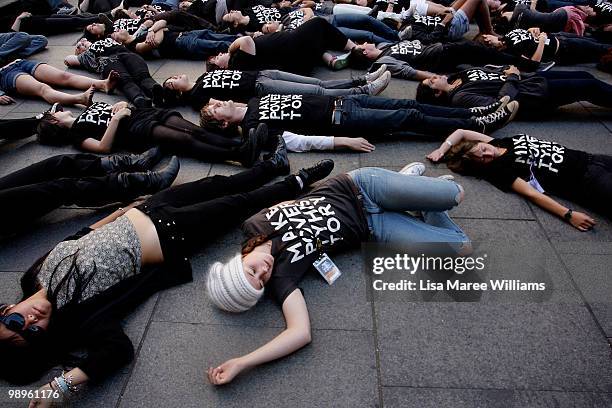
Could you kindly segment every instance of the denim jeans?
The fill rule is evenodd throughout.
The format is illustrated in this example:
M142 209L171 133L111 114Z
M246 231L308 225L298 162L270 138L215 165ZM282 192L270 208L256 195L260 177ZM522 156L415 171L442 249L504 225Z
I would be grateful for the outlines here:
M317 78L308 77L277 70L264 70L259 73L257 80L257 90L259 95L272 94L270 93L285 94L320 95L335 96L341 96L354 94L365 93L367 88L355 87L359 81L352 79L343 79L323 81Z
M27 57L45 48L47 44L47 38L41 35L30 35L24 32L13 32L11 33L0 33L0 58L5 59L10 57L21 58Z
M366 95L352 95L343 97L342 120L339 126L344 131L379 131L384 130L388 133L394 132L407 131L424 134L438 134L447 135L458 128L477 130L478 126L472 118L473 114L469 109L461 108L452 108L440 106L423 104L411 99L396 99Z
M395 42L399 41L398 32L392 29L384 23L367 15L357 14L341 14L339 15L334 15L330 17L330 23L337 28L350 39L357 42L368 42L377 44L385 42Z
M458 205L461 200L463 189L453 181L427 177L406 175L380 168L365 167L348 173L363 195L363 204L372 235L377 242L404 245L433 242L450 244L451 248L458 252L470 241L464 232L452 221L447 211ZM421 211L423 220L408 214L407 211Z
M153 0L150 5L156 6L154 5L164 6L170 9L170 10L174 10L178 9L179 0Z
M548 98L551 105L557 107L580 101L587 101L599 106L608 107L612 107L612 85L597 79L592 74L582 71L548 71L537 73L547 79L548 89Z
M232 42L238 38L236 35L218 34L211 30L205 29L185 32L176 40L176 47L185 58L200 60L205 59L212 55L227 51Z

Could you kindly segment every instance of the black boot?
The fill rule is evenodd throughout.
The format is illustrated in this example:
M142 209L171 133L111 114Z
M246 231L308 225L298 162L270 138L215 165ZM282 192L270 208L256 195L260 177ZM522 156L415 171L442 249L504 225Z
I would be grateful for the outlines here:
M146 194L150 194L164 189L170 186L177 176L180 168L180 163L177 157L173 156L167 166L161 170L156 172L151 171L131 173L120 173L118 176L118 181L120 185L131 193L134 193L139 195Z
M273 153L271 153L270 157L266 159L266 162L270 163L274 166L275 174L282 175L289 174L290 170L290 166L286 144L283 137L280 134L277 139L277 143L276 148Z
M137 96L133 101L133 105L138 108L151 108L152 106L152 100L149 98L145 96Z
M152 88L152 98L153 104L157 107L163 107L165 106L164 95L164 89L161 85L156 83Z
M237 160L244 166L248 168L252 167L258 159L261 152L261 148L259 141L262 137L262 133L267 133L267 127L265 124L261 124L255 129L250 129L247 138L238 150L238 156Z
M334 167L334 161L330 159L327 159L320 161L315 165L311 167L301 169L298 173L296 177L300 179L303 184L302 188L303 187L311 185L316 182L325 178L330 174Z
M158 163L163 157L163 153L159 147L154 147L138 155L135 154L123 155L118 154L101 158L102 167L108 172L129 171L141 171L150 169Z

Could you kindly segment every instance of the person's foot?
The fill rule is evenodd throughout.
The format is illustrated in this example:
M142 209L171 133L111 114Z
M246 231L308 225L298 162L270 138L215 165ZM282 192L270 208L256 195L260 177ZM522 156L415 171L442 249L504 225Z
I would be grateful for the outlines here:
M265 150L273 152L277 147L277 138L269 134L268 128L265 123L260 123L255 129L255 133L257 137L257 143L261 150ZM264 156L264 160L267 160L269 158ZM269 157L272 155L270 153Z
M330 61L329 65L332 70L341 70L346 68L349 64L350 52L348 53L336 56L333 56L331 61Z
M157 107L164 107L164 88L159 84L155 84L152 88L152 100L153 104Z
M118 175L118 180L121 186L130 191L130 193L141 194L148 194L162 190L170 186L176 178L180 169L180 163L177 157L173 156L168 164L162 169L158 171L152 171L129 173L125 172Z
M92 84L89 89L82 93L78 95L78 101L77 103L88 107L92 105L93 101L93 97L95 92L95 88Z
M258 133L261 133L261 124L255 129L250 129L246 140L239 149L239 156L238 160L244 167L251 168L258 159L261 152L261 147L259 143L259 138ZM267 131L267 128L264 129Z
M289 174L290 170L290 166L286 144L284 139L281 134L277 138L277 144L276 148L269 158L266 161L274 166L275 173L279 175L284 175Z
M364 80L368 83L372 82L377 79L384 74L387 70L387 66L386 64L382 64L376 71L369 73L367 73L363 76Z
M422 176L425 172L426 168L424 164L420 162L413 162L403 167L399 172L401 174L413 176Z
M409 25L400 31L398 35L400 40L404 41L405 40L410 40L412 37L413 32L412 27L412 25Z
M379 10L380 10L380 6L378 5L374 5L374 7L372 7L372 9L367 15L375 19L377 19Z
M381 77L372 82L367 85L368 89L370 95L379 95L385 90L389 83L391 79L391 73L386 70Z
M105 93L110 94L112 94L118 83L120 75L116 70L111 70L108 75L108 76L104 82L104 85L102 89Z
M487 115L476 117L475 121L482 129L482 133L489 133L501 128L511 121L516 115L520 104L516 101L511 101L506 106L501 108L494 112Z
M555 62L553 61L549 61L551 62L541 62L536 72L544 72L549 71L554 65L555 67Z
M311 185L316 182L325 178L330 174L334 167L334 161L330 159L326 159L321 161L320 161L315 165L311 167L301 169L296 176L302 183L302 187Z
M504 107L510 102L510 97L507 95L494 102L485 106L481 106L469 108L472 113L478 116L482 116L487 115L498 110L499 108Z
M164 157L160 147L154 147L140 154L121 154L113 155L101 158L102 167L109 172L122 171L141 171L150 169L158 163Z

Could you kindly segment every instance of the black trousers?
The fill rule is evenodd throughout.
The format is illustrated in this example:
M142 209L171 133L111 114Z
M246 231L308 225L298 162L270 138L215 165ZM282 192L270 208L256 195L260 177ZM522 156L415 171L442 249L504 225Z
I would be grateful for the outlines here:
M587 101L599 106L608 107L612 107L612 85L597 79L592 74L582 71L546 71L538 74L547 79L548 99L551 107L558 107L580 101Z
M21 31L27 32L30 34L52 35L57 34L68 33L83 30L87 25L99 22L99 16L91 14L71 15L55 15L43 16L33 16L22 20Z
M148 66L144 59L140 55L130 52L123 52L111 56L107 59L107 63L102 70L103 79L107 77L111 70L116 70L119 74L118 88L124 93L128 100L132 102L138 97L151 97L153 86L158 83L151 77Z
M586 171L577 194L570 198L587 207L598 211L612 218L612 156L596 154L598 155L589 155Z
M262 209L283 201L295 198L301 190L294 176L288 176L282 181L266 186L261 186L274 177L274 171L269 163L261 162L249 170L230 176L218 175L201 179L193 182L175 186L155 194L137 208L149 215L156 227L162 246L165 259L184 256L206 242L210 242L226 231L242 222Z
M457 66L463 64L468 64L477 66L481 66L489 64L500 65L514 65L522 71L535 71L539 67L539 63L522 57L498 51L482 44L471 41L462 41L460 42L444 44L442 54L435 57L435 61L423 61L423 66L414 67L420 69L425 69L437 72L454 72Z
M29 137L36 133L36 127L40 121L35 117L30 118L16 119L4 119L0 120L0 139L13 140L21 139Z
M100 157L89 154L76 154L74 155L59 155L39 162L0 178L0 211L3 215L3 219L0 225L0 234L6 234L16 231L26 222L37 218L63 205L97 206L131 199L140 195L139 192L130 192L118 182L118 173L107 173L102 167Z
M610 49L612 49L612 45L602 43L591 37L578 36L577 34L561 32L555 34L559 41L559 48L555 60L561 64L568 65L589 62L597 62Z
M164 20L172 27L172 31L177 31L177 32L209 29L216 30L217 26L211 23L205 19L181 10L173 10L160 13L152 17L153 21Z

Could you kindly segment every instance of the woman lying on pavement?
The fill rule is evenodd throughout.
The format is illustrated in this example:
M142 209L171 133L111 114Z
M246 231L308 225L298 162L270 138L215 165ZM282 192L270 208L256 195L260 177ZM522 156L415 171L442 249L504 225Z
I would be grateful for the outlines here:
M134 358L134 347L121 327L121 319L155 292L192 281L192 271L188 256L255 213L278 202L296 198L306 186L326 176L331 169L320 165L305 169L269 186L261 186L278 175L288 171L288 158L275 156L250 170L231 176L214 176L170 188L156 194L137 206L120 210L61 242L32 265L21 279L22 297L19 303L1 306L0 311L0 344L4 361L0 368L0 375L11 382L28 383L40 378L44 371L59 363L69 364L73 368L52 379L39 390L65 398L76 392L85 382L100 383ZM70 352L82 348L88 351L86 357L76 359ZM30 404L50 403L50 399L34 398Z
M117 155L102 157L90 154L67 154L52 157L31 165L0 178L0 210L12 215L6 218L0 226L0 236L20 230L34 220L63 205L99 206L117 202L128 202L140 196L153 193L170 186L178 174L179 164L176 158L172 159L169 165L160 171L150 171L163 158L160 149L156 148L139 155Z
M101 102L96 102L75 118L70 111L45 114L38 127L39 139L41 143L55 145L73 144L77 148L84 151L98 153L106 153L118 150L144 151L154 145L158 145L165 151L174 152L210 162L221 162L226 160L237 161L248 167L252 166L259 156L263 142L267 139L267 135L257 134L253 128L243 140L231 139L204 129L186 120L176 111L154 108L137 108L129 106L127 102L121 102L111 105Z
M381 78L385 71L385 67L381 67L378 71L351 79L330 80L326 81L276 70L251 71L229 70L216 70L202 74L195 82L190 81L186 74L172 76L164 81L164 101L168 106L180 104L188 104L198 111L209 102L210 98L245 102L254 97L273 93L282 94L298 94L339 96L355 94L365 94L376 95L382 92L387 85L387 77Z
M487 132L491 132L503 126L512 119L519 106L516 102L499 101L489 106L469 109L461 108L457 109L421 104L413 100L394 99L364 95L352 95L340 97L305 95L285 95L271 94L257 98L253 98L246 104L212 99L201 111L201 126L224 128L232 126L241 126L243 130L255 128L258 123L266 123L272 132L288 131L308 135L384 135L402 132L408 132L431 135L445 135L459 128L467 128Z
M456 131L445 140L440 147L427 156L433 162L445 162L450 169L458 173L480 177L488 181L503 191L514 191L545 210L568 222L581 231L586 231L594 227L596 221L588 215L568 208L551 198L549 194L573 201L611 217L612 213L609 203L612 198L612 157L607 155L593 154L571 149L557 143L538 139L525 134L497 139L472 131L460 129Z
M494 102L502 97L507 96L512 100L517 100L522 105L521 114L541 117L542 114L551 112L558 107L580 101L587 101L603 107L612 107L612 85L597 79L591 74L583 71L554 71L540 72L536 74L521 74L516 67L511 67L502 71L494 69L480 68L474 68L462 71L449 77L436 75L423 81L418 85L416 98L419 102L458 107L482 106Z
M287 201L261 211L247 220L242 227L246 238L241 251L225 264L217 262L211 267L207 280L207 294L214 305L228 312L243 312L253 307L266 291L282 309L286 328L272 340L249 353L208 369L208 379L213 384L219 385L229 383L242 371L287 356L311 342L310 320L307 305L302 292L298 286L301 279L315 265L331 284L339 275L326 266L332 262L327 253L335 253L359 247L360 243L369 240L406 247L416 243L430 242L443 243L452 254L466 255L471 252L470 240L448 215L448 211L461 203L464 197L464 188L452 181L436 178L422 177L425 167L421 164L415 166L408 166L400 173L379 168L362 168L332 177L309 193L295 200ZM410 215L407 211L421 211L421 216Z
M76 44L75 55L68 55L63 62L68 66L83 68L90 72L98 74L102 77L106 76L113 72L117 75L117 86L134 106L142 108L151 107L153 102L158 107L162 105L162 87L152 78L147 64L141 56L130 51L119 43L109 38L92 43L83 38Z

